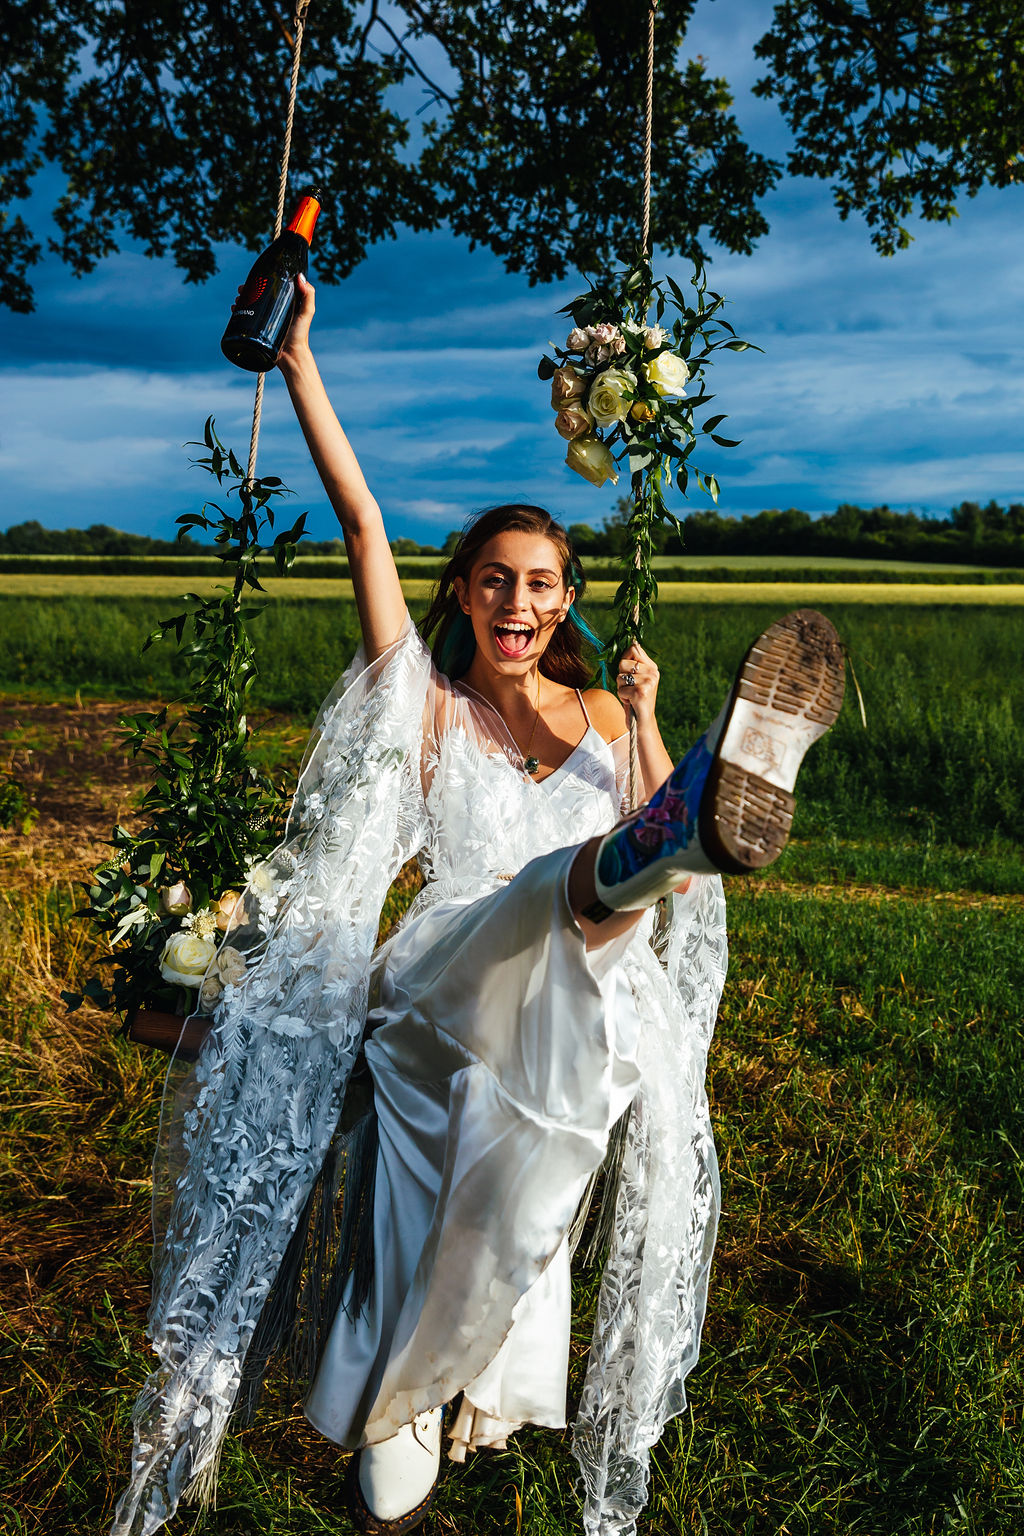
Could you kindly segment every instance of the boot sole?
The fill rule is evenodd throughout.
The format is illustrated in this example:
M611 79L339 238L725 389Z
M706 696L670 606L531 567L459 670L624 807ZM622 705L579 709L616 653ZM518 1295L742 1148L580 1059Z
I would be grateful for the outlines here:
M716 747L701 803L698 822L701 845L713 864L726 873L744 873L766 867L781 854L791 831L795 801L792 793L802 760L810 746L829 730L840 712L845 686L844 653L834 626L814 610L795 610L771 625L749 649L738 674L727 719Z

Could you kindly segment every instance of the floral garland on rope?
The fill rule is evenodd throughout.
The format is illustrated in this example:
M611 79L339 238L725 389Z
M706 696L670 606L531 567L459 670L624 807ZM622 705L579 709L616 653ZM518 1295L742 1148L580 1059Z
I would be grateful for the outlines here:
M540 379L550 381L556 431L567 441L566 464L598 488L618 481L618 464L629 461L633 510L627 525L629 565L614 600L616 626L608 651L616 657L641 635L652 615L658 587L652 569L652 531L658 523L671 525L682 539L682 526L664 499L673 481L685 497L691 477L717 503L719 488L716 476L698 467L691 457L701 435L722 447L736 447L739 441L718 434L725 413L714 415L698 426L694 413L715 398L706 390L705 371L718 350L743 351L752 348L720 314L725 297L709 289L703 267L697 266L692 280L697 302L690 304L674 279L654 280L649 256L639 255L624 272L591 282L589 289L559 311L574 322L563 348L550 343L555 357L543 355L537 368ZM663 324L670 308L678 312L670 324Z
M123 717L120 743L149 766L153 778L137 809L146 824L138 831L115 825L110 842L115 851L94 870L85 905L76 910L109 945L98 966L113 973L90 975L80 992L61 993L70 1013L87 1001L123 1016L128 1029L140 1008L199 1018L200 1032L226 984L238 983L245 970L244 956L228 939L246 918L240 892L282 836L287 796L254 761L246 709L257 668L248 625L264 608L244 601L247 592L265 593L260 578L268 565L278 577L289 572L305 530L306 512L268 541L265 530L275 528L274 500L291 494L277 477L250 478L232 451L221 445L211 416L204 427L205 456L191 461L212 475L238 509L207 502L201 511L178 516L179 540L196 528L214 535L214 552L230 582L206 596L188 592L182 600L183 611L160 621L141 649L172 638L188 673L184 713L171 720L167 706Z

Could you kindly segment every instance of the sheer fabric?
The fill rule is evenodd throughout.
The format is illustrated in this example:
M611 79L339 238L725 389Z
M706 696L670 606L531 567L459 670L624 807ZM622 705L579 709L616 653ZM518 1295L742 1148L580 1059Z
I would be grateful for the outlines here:
M131 1480L118 1506L111 1536L148 1536L170 1518L181 1498L208 1492L251 1336L335 1128L366 1020L379 912L398 868L417 854L428 882L395 940L423 960L428 929L503 899L526 877L548 894L550 929L565 929L564 880L573 845L615 820L607 759L578 749L571 788L532 782L497 712L437 673L410 622L399 641L369 669L357 659L319 714L282 847L252 872L231 943L246 955L246 975L225 990L197 1063L169 1071L154 1185L154 1289L148 1329L159 1364L137 1400ZM442 1231L440 1241L476 1255L460 1298L427 1284L406 1332L426 1353L431 1338L468 1340L454 1375L451 1358L439 1359L429 1378L402 1370L403 1350L388 1349L360 1434L378 1440L418 1413L497 1359L520 1300L557 1259L578 1194L603 1153L618 1071L620 1089L634 1095L629 1137L574 1444L582 1475L587 1536L630 1535L646 1498L649 1448L685 1401L683 1382L697 1355L717 1209L717 1173L703 1084L707 1049L725 969L724 906L718 878L694 878L654 949L649 919L630 943L573 973L593 980L584 1015L596 1032L583 1057L604 1074L572 1086L570 1116L521 1133L535 1180L518 1207L542 1216L501 1230L501 1211L485 1235ZM607 1030L618 998L639 1020L630 1052L617 1056ZM540 988L526 987L539 1029L554 1027ZM553 1197L540 1173L560 1167ZM551 1082L533 1083L540 1096L557 1091Z

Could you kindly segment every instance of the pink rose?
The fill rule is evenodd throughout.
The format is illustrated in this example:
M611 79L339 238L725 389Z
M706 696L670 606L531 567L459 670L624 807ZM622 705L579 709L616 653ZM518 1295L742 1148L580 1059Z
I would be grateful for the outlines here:
M589 344L589 338L586 331L574 326L567 338L566 345L567 351L582 353Z
M558 433L565 439L570 441L591 430L593 423L591 418L585 410L579 407L570 405L559 412L555 420L555 426Z
M566 403L582 396L584 389L584 381L571 365L564 365L556 370L551 381L551 407L559 411Z

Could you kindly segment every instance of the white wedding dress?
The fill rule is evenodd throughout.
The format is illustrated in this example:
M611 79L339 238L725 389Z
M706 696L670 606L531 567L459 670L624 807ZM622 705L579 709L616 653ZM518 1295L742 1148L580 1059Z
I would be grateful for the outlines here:
M568 1228L618 1117L632 1103L611 1239L572 1445L583 1478L583 1526L589 1536L630 1536L647 1497L649 1450L685 1401L683 1382L697 1357L717 1215L718 1179L704 1086L706 1058L726 965L724 910L719 877L695 877L655 939L651 912L632 933L588 952L566 901L566 877L577 846L619 819L624 782L624 741L610 748L580 713L581 741L551 777L535 783L494 709L438 672L410 622L397 644L368 669L357 659L319 715L283 843L247 885L246 978L227 989L196 1066L169 1078L154 1190L157 1231L150 1333L159 1363L136 1403L132 1478L115 1515L113 1536L151 1536L185 1497L209 1495L247 1349L334 1133L348 1078L365 1032L378 1121L373 1283L363 1312L337 1311L305 1409L314 1426L348 1447L384 1440L428 1408L463 1395L454 1448L499 1444L519 1424L564 1425L569 1316ZM378 915L397 869L415 855L427 881L397 933L374 955Z
M466 796L454 807L435 796L423 859L432 877L400 931L377 957L366 1055L374 1086L380 1141L375 1188L374 1282L369 1305L359 1317L338 1313L305 1413L330 1438L350 1446L392 1435L422 1406L424 1387L438 1403L466 1393L456 1432L456 1446L498 1445L524 1422L564 1427L570 1319L569 1256L564 1234L613 1125L640 1085L635 1056L640 1018L621 959L631 935L587 953L564 890L574 848L553 850L495 888L496 864L514 862L521 848L504 841L494 807L520 799L506 787L511 765L504 756L456 777ZM613 750L592 727L581 701L581 740L560 768L525 791L550 829L576 844L614 825L621 810ZM453 738L445 750L462 756L466 744Z

